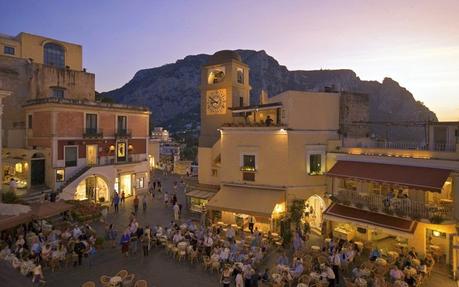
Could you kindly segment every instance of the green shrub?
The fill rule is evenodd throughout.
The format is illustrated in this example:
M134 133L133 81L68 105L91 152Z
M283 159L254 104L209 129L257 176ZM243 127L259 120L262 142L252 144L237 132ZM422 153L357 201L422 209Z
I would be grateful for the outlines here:
M2 193L2 202L5 203L14 203L18 201L18 197L17 196L14 192L9 191Z

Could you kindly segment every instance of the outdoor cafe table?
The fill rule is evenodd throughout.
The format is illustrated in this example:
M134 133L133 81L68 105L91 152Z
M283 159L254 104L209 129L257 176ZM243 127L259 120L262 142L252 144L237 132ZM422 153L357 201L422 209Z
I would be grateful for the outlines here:
M120 286L122 282L122 278L119 276L113 276L115 277L111 277L109 282L110 286Z

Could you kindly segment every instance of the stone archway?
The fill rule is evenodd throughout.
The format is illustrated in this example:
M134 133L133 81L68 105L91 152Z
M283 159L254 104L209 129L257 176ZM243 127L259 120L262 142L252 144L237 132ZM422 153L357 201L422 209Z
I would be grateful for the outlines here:
M111 192L109 182L105 177L98 174L94 174L86 177L79 182L75 189L74 198L76 200L90 200L94 202L106 202L110 200L111 196Z
M326 207L326 205L324 199L320 196L316 194L311 196L305 201L305 211L303 219L303 221L307 221L312 229L317 229L315 230L320 231L322 227L323 219L323 213Z

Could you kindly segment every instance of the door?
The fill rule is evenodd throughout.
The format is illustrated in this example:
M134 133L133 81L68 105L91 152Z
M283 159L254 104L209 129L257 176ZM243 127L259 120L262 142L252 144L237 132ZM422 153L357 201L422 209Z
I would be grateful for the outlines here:
M31 160L31 184L32 186L39 185L43 185L45 182L45 159L35 159Z
M97 145L86 145L86 155L87 165L96 165L97 163L97 151L98 149Z

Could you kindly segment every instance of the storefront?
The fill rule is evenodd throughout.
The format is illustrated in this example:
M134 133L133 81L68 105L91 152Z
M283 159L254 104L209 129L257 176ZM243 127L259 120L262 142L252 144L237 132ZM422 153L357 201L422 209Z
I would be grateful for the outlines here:
M207 208L212 211L213 222L220 222L224 224L235 224L240 228L247 230L250 222L254 222L254 227L264 232L271 231L278 232L280 227L280 219L285 216L285 191L281 190L240 187L238 186L222 186L218 193L207 203Z
M28 187L29 167L29 163L21 158L3 158L3 185L8 186L11 180L15 180L18 189L27 189Z
M202 190L192 190L186 194L187 201L187 205L190 211L192 212L201 213L205 208L208 202L216 193L214 192Z
M304 214L302 218L302 222L304 223L308 222L311 229L320 232L322 228L323 220L323 213L326 209L326 205L324 199L318 195L314 195L305 200Z
M90 200L97 203L109 202L111 198L108 184L102 177L95 175L86 178L79 183L76 189L75 200Z
M121 195L124 191L125 197L133 196L133 186L132 184L134 175L130 174L123 174L118 176L115 180L115 191Z
M331 236L345 240L351 240L377 247L388 252L393 251L397 252L402 248L407 248L411 246L416 237L415 233L417 230L417 222L407 219L395 217L360 209L350 207L333 203L324 211L324 219L327 220L327 236Z

